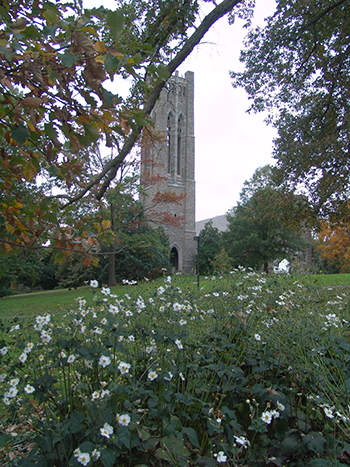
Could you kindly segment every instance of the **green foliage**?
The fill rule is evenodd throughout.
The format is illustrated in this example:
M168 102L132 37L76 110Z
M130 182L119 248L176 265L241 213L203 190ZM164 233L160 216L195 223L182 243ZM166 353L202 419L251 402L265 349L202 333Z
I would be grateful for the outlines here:
M60 287L71 289L72 288L76 289L80 286L84 285L85 283L93 273L92 271L92 267L86 267L83 263L83 256L79 254L75 254L70 256L64 261L59 265L56 274L56 278Z
M221 234L217 228L213 226L212 221L208 221L200 233L200 258L199 265L201 274L207 274L213 273L213 266L212 262L217 254L220 250L221 240ZM197 257L195 257L195 264L197 264Z
M241 200L238 204L228 215L228 230L223 233L224 246L235 266L240 265L252 267L263 267L266 271L268 263L276 259L291 258L296 252L301 250L304 245L301 235L300 226L293 224L293 215L299 202L298 197L279 188L275 184L272 177L272 171L270 165L256 171L252 179L246 182L241 194ZM286 214L288 211L288 219Z
M54 288L57 284L55 277L57 266L53 262L50 253L44 250L29 251L22 248L22 250L14 251L9 255L0 258L0 297L27 290L42 289L47 289Z
M119 234L118 244L115 248L115 272L117 281L120 282L124 279L131 280L137 280L145 278L153 279L162 275L164 270L170 270L169 255L169 243L162 228L154 229L145 224L128 234ZM105 262L101 262L102 271L101 272L101 278L103 282L108 283L108 278L106 272L106 266L104 267Z
M223 247L221 251L216 254L211 262L213 270L214 273L219 274L225 273L229 272L232 268L232 260L227 253Z
M251 30L245 42L245 48L241 53L241 60L245 65L245 71L237 73L232 71L233 85L244 87L252 101L251 109L258 111L266 110L270 112L270 119L278 130L278 137L275 141L274 156L277 160L281 181L288 186L299 187L303 185L316 214L330 215L335 218L348 218L349 214L348 204L349 188L348 153L350 128L348 119L349 103L347 96L349 67L348 54L348 36L350 31L349 10L348 1L341 0L297 2L290 0L278 1L275 14L268 19L265 27Z
M350 348L346 310L349 305L349 297L336 291L324 290L324 301L320 304L320 294L312 294L293 278L259 274L241 268L218 281L211 280L206 283L206 293L198 294L188 289L182 278L166 278L160 287L140 285L117 297L104 287L99 294L92 287L93 299L78 297L75 310L62 315L37 315L34 322L22 327L17 322L7 323L0 328L0 363L7 375L1 375L0 389L3 396L1 411L2 435L0 442L9 452L15 444L31 442L28 452L19 455L15 460L17 465L93 465L96 461L105 466L124 465L152 466L156 463L184 466L228 464L266 466L273 461L277 465L343 465L347 464L350 378L348 359ZM11 427L19 436L6 438L6 428L11 416ZM1 461L8 461L6 451L1 450Z

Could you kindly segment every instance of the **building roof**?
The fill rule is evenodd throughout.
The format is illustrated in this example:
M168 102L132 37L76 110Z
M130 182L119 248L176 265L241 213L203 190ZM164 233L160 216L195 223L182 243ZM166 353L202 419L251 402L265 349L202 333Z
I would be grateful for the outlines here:
M200 231L204 229L205 225L209 222L212 221L212 225L220 231L224 231L228 229L228 224L226 216L228 216L225 214L223 215L222 215L207 219L199 221L196 222L196 235L199 235Z

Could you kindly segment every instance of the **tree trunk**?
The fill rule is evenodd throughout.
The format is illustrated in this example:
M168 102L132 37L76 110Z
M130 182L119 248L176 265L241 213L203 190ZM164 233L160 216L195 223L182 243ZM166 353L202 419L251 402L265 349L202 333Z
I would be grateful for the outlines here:
M116 284L115 269L115 245L113 244L109 246L108 251L108 286L115 286ZM110 206L111 216L111 227L113 232L115 232L116 228L115 213L115 207L112 202Z

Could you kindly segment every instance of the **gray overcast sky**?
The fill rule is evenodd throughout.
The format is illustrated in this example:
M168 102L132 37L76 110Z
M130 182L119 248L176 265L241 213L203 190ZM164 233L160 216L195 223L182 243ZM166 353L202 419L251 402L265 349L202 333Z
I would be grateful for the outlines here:
M233 89L229 75L229 70L236 71L242 70L242 65L239 61L239 54L242 47L242 42L247 32L243 27L243 22L238 19L230 26L226 17L218 21L206 35L200 45L196 47L188 59L178 69L180 75L184 75L189 70L195 72L195 110L196 174L196 221L224 214L237 203L244 181L250 179L257 168L273 162L271 158L272 148L272 140L275 135L275 130L265 124L263 115L246 114L250 103L243 89ZM264 18L274 13L276 0L256 0L256 5L253 24L264 25ZM112 9L114 5L113 0L84 0L85 7L97 7L102 4ZM111 90L115 90L116 83L111 83ZM208 8L208 4L202 3L203 7Z
M196 220L201 220L223 214L237 204L244 181L250 179L258 167L273 162L271 157L272 149L272 139L276 134L275 130L265 124L263 115L247 114L249 102L244 90L232 88L229 71L242 71L242 65L239 61L239 55L243 40L247 32L242 27L243 23L240 19L230 26L227 18L223 18L214 25L204 38L203 43L198 46L187 60L179 69L180 76L188 70L195 72L195 113L196 169ZM276 4L275 0L257 0L253 24L264 25L264 18L274 13Z

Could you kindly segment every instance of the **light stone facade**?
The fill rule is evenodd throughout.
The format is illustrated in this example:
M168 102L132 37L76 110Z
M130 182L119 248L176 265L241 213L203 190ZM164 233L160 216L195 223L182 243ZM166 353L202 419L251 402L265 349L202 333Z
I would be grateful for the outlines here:
M195 150L194 123L194 73L189 71L182 77L177 73L168 80L152 113L152 118L154 122L154 132L158 137L158 141L152 141L142 146L141 157L141 183L144 193L140 198L145 210L146 215L155 226L162 225L169 239L172 265L175 270L189 274L194 273L194 256L196 252L196 242L193 238L196 234L195 221ZM156 204L154 200L158 192L162 193L166 192L175 193L178 201L166 205L162 203ZM178 225L172 225L171 221L176 219Z

